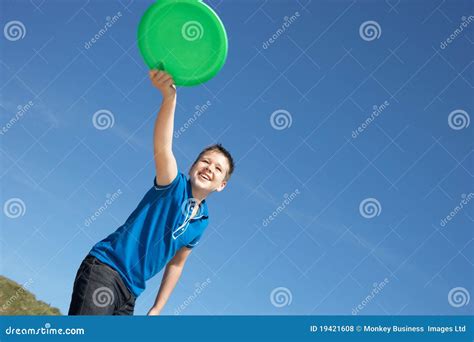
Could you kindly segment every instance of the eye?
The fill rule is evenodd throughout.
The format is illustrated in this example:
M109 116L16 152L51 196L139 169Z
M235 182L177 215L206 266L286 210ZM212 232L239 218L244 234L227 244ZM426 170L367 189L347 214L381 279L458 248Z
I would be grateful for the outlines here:
M217 167L217 170L220 172L222 172L221 168Z
M207 159L202 161L205 162L203 163L209 164L209 161Z

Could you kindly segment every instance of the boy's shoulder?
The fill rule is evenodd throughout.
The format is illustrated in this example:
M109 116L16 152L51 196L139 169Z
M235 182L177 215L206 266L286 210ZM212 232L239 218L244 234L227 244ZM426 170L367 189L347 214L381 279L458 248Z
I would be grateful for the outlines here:
M182 172L178 170L176 177L168 184L158 184L157 182L157 178L155 175L153 186L155 190L164 190L169 189L175 187L179 185L183 185L187 183L187 179L186 175Z

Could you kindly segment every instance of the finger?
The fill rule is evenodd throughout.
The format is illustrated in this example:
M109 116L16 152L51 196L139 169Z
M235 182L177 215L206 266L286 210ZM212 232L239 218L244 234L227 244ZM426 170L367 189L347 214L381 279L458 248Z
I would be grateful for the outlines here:
M157 76L156 74L155 78L157 81L161 81L163 78L164 76L165 78L165 73L162 71L158 71Z
M174 82L172 78L169 78L171 79L166 80L164 84L167 86L170 86L174 85Z
M159 81L164 83L171 79L172 79L170 75L165 75L164 77L160 79L161 80Z
M155 81L159 80L160 76L160 72L158 70L153 76L153 80Z
M155 75L155 76L151 78L151 81L155 84L159 84L160 82L158 78L159 77Z

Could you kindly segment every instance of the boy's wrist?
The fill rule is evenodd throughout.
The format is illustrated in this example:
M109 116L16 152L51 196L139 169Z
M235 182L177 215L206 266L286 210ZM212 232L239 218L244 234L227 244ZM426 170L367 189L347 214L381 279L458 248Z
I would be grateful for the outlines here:
M162 94L163 98L163 102L172 101L176 99L176 92L169 94Z
M160 315L161 311L162 310L154 307L153 307L149 310L148 315Z

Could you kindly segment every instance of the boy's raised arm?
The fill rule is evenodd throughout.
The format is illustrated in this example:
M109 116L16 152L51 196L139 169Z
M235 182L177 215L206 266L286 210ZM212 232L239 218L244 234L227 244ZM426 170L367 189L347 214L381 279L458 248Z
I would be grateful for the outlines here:
M156 169L156 180L158 185L164 186L170 184L175 178L178 172L176 160L172 151L172 144L174 125L174 118L176 103L176 88L170 75L163 71L155 70L150 70L149 75L154 86L161 91L163 97L162 104L155 122L153 138L154 142L154 157Z

